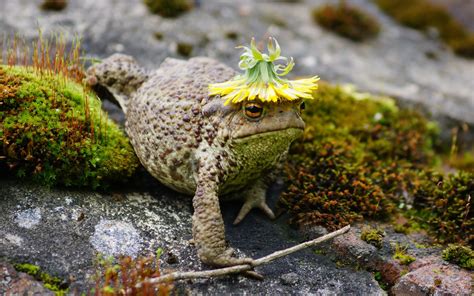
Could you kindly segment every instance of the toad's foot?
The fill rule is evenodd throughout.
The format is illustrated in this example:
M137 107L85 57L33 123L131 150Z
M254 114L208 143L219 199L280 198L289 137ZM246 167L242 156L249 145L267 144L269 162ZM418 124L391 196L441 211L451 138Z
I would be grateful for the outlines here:
M241 222L246 216L253 208L258 208L262 210L270 219L275 219L275 215L266 202L266 187L262 181L258 181L248 190L244 192L245 196L245 201L239 213L233 223L235 225Z
M243 265L248 265L253 266L254 259L250 258L238 258L234 256L234 251L232 248L228 248L222 253L216 256L215 252L211 252L207 255L206 252L199 252L199 256L202 261L207 264L214 266L224 267L228 266Z

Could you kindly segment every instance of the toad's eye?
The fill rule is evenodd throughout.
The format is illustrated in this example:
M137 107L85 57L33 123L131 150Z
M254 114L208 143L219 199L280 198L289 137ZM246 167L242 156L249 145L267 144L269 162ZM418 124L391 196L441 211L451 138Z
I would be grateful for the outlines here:
M261 104L255 103L249 103L244 106L244 114L249 118L253 119L257 119L261 117L263 113L263 107Z
M305 110L305 102L303 101L300 105L300 109L301 111Z

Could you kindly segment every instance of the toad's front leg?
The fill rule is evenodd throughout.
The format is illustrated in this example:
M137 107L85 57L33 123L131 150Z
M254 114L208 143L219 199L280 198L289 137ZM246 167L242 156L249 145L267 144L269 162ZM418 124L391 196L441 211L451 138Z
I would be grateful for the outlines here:
M218 168L207 159L200 161L198 172L196 178L197 187L193 201L194 212L193 217L193 237L198 251L198 255L202 262L215 266L228 266L244 264L252 264L253 260L250 258L237 258L233 256L233 250L227 247L225 240L225 228L219 204L218 191Z

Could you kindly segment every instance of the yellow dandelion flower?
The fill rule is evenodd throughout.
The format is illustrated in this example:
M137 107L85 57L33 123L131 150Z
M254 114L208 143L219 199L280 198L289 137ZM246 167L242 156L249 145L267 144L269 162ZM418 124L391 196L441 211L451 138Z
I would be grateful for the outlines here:
M268 54L260 52L256 47L254 37L252 39L250 47L240 46L244 51L240 58L239 68L245 71L243 75L238 75L231 80L225 82L212 84L209 85L209 96L220 95L225 101L225 105L232 103L238 103L245 101L259 100L263 102L272 102L289 101L301 99L313 99L312 92L317 89L317 82L320 78L316 76L307 79L290 80L281 78L290 72L294 66L293 58L280 57L281 49L276 39L270 37L268 44ZM286 65L278 64L273 63L277 61L281 61L286 62Z

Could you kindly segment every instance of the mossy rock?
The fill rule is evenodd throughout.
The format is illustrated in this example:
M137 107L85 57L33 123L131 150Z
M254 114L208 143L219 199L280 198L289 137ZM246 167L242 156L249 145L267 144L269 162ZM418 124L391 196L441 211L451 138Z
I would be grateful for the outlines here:
M370 244L378 248L381 248L383 244L383 237L385 236L385 232L381 229L376 229L369 227L367 227L362 229L361 235L361 239Z
M357 93L349 88L322 83L314 95L315 101L309 102L303 115L306 125L304 137L293 144L290 150L286 169L288 185L278 204L290 212L290 223L300 227L320 225L332 230L357 221L375 219L388 221L400 214L408 218L408 225L399 226L399 231L419 231L424 228L440 243L459 242L471 244L474 238L474 222L470 199L474 194L474 172L460 171L454 174L443 174L436 171L442 158L435 153L439 132L437 126L415 111L399 109L392 99ZM412 202L405 197L412 197Z
M290 210L291 223L301 226L307 225L320 225L334 229L365 218L373 218L386 219L399 208L401 193L410 189L412 179L417 173L417 169L423 167L432 161L434 153L432 147L437 135L437 128L420 114L409 110L399 110L391 99L361 94L345 88L321 84L319 90L315 92L315 102L309 102L303 116L307 125L303 138L292 145L287 168L289 185L279 203Z
M45 272L43 272L39 266L27 263L19 263L14 265L14 267L17 271L25 273L33 277L37 280L43 283L44 287L54 292L58 296L66 295L68 292L68 285L64 281L57 277L52 276Z
M11 172L20 177L34 180L46 185L88 186L95 188L117 181L122 181L133 174L139 163L129 142L121 129L107 117L106 113L101 110L101 102L91 91L61 75L49 74L47 70L36 70L32 67L8 66L0 66L0 137L2 141L2 147L0 151L0 168Z
M338 5L330 4L324 5L313 10L313 19L324 28L346 38L356 41L362 41L377 36L380 30L380 26L378 22L375 18L364 11L354 6L348 4L344 1L340 1Z
M426 31L434 27L438 31L441 39L459 55L470 58L474 58L474 34L470 33L467 29L454 18L445 7L428 0L373 0L381 9L400 23L406 26L419 30Z

